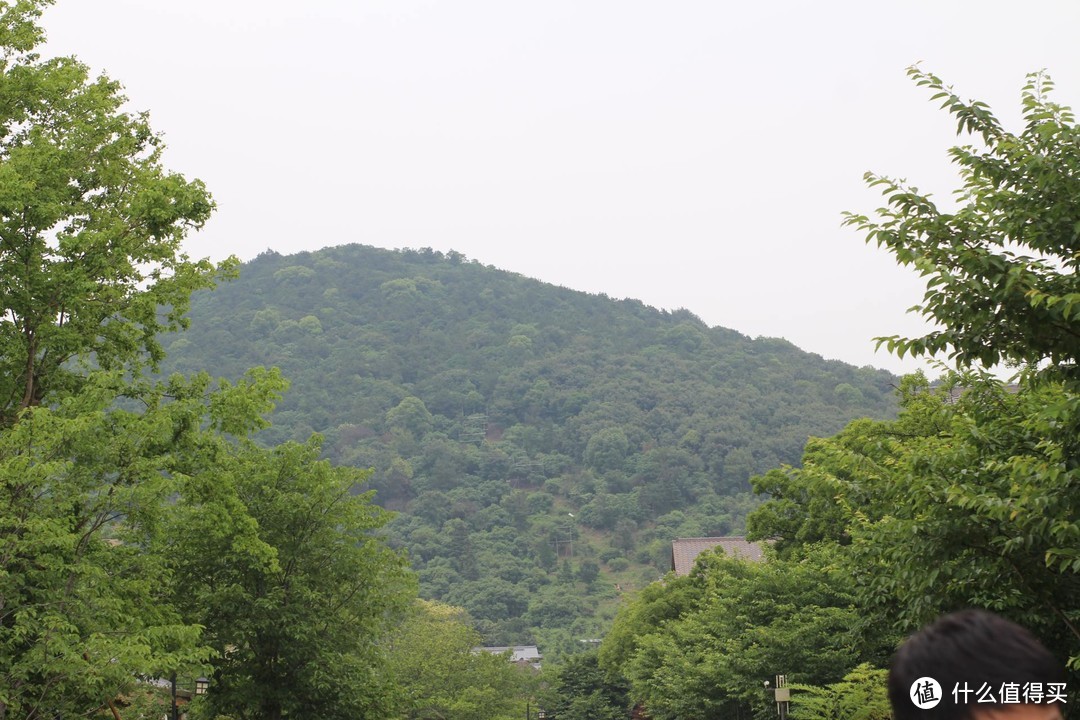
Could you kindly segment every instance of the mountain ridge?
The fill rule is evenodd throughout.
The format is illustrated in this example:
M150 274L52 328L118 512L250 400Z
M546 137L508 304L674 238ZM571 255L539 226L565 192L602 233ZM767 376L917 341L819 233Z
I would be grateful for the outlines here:
M895 412L890 372L828 360L779 338L750 338L735 330L708 326L689 310L669 311L558 286L468 260L462 254L346 245L286 256L268 252L243 265L239 279L192 298L190 331L167 339L168 371L203 370L235 379L252 365L277 365L293 383L264 438L271 443L323 433L325 455L336 462L374 469L369 481L379 503L401 512L389 529L394 542L408 549L425 595L464 606L492 644L545 643L563 653L574 649L574 636L599 637L624 589L638 586L664 572L672 537L738 533L746 513L758 502L749 494L748 478L783 463L797 464L807 437L831 435L856 416L891 417Z

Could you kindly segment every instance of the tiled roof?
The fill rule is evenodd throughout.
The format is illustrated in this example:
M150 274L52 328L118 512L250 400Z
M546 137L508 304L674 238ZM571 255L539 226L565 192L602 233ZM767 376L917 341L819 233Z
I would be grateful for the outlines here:
M684 576L689 574L698 555L706 550L721 547L728 555L739 556L747 560L757 562L763 560L763 549L761 544L747 541L745 537L737 536L729 537L693 538L680 538L672 541L672 568L678 576Z

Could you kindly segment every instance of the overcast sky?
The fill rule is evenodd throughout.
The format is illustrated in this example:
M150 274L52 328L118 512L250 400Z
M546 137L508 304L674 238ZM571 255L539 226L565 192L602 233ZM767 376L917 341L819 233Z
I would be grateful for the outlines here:
M918 278L840 223L843 209L869 213L881 202L861 181L867 169L902 178L947 198L955 182L945 151L956 142L955 126L904 73L917 60L1015 126L1025 73L1046 68L1058 85L1057 100L1080 107L1080 4L1074 0L877 2L550 0L540 2L403 0L62 0L44 16L52 54L72 54L124 84L133 109L147 109L168 143L167 167L206 181L220 207L212 222L188 242L189 255L248 259L268 248L287 253L345 243L456 250L481 262L579 290L635 298L664 309L687 308L708 322L748 334L783 337L822 356L899 371L915 367L874 349L873 336L919 333L922 323L904 312L923 294Z

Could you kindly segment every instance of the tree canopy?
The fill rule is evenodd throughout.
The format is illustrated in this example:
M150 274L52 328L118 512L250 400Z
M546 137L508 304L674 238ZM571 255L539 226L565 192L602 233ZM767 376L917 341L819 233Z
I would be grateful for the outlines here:
M380 642L415 591L405 560L372 534L387 521L387 513L370 502L370 494L356 493L365 473L321 460L318 437L304 444L287 443L266 451L249 441L220 448L212 462L183 478L179 499L167 522L167 556L176 592L174 602L189 619L206 628L206 639L216 652L210 663L216 690L207 697L208 710L236 718L279 718L313 714L321 718L389 717L393 713L396 681L382 670L387 656Z
M144 364L155 366L164 356L157 337L162 330L182 327L192 291L210 286L215 274L230 271L232 260L216 268L206 260L192 261L180 249L185 233L204 224L214 205L202 183L165 170L161 164L162 139L151 130L147 115L126 112L120 85L106 77L91 78L89 68L70 57L42 59L35 49L44 36L36 22L47 2L22 2L3 4L0 25L0 305L0 425L10 425L21 410L78 388L80 374L77 361L92 357L97 368L136 370Z
M873 596L899 599L905 621L926 620L930 613L966 604L1001 610L1043 635L1044 640L1070 655L1075 668L1080 668L1080 621L1076 600L1080 595L1080 388L1076 365L1080 359L1080 295L1076 272L1080 256L1080 133L1071 110L1051 100L1052 83L1045 73L1032 73L1022 91L1023 130L1008 133L983 102L963 100L936 76L913 67L908 73L957 119L959 131L979 142L950 150L962 178L955 212L941 212L927 196L886 178L868 175L869 184L883 186L887 201L875 220L850 214L847 221L866 231L868 240L886 246L901 263L913 265L929 280L921 311L941 327L922 338L885 340L899 352L946 354L964 369L1006 362L1023 368L1013 392L977 370L953 378L959 400L935 411L937 428L921 441L903 443L903 457L894 467L904 501L900 510L864 527L857 551L885 570L867 581ZM886 484L875 492L890 497Z
M958 207L952 211L941 210L931 197L902 182L868 172L869 185L881 188L887 202L874 219L849 212L845 222L865 232L868 240L888 249L901 264L912 266L927 279L927 291L919 311L941 327L920 338L882 338L900 354L946 354L964 366L977 362L988 367L1004 361L1019 364L1049 362L1074 380L1080 349L1080 285L1077 280L1080 203L1080 134L1071 109L1051 101L1052 82L1045 73L1031 73L1022 93L1023 130L1017 134L1006 130L984 102L964 100L936 76L913 66L908 73L918 85L927 87L958 123L958 131L982 143L956 146L949 153L960 173L961 185L955 193Z
M250 441L287 386L276 370L253 369L230 381L213 381L204 371L158 379L142 376L164 357L158 333L184 326L190 293L229 273L235 262L191 261L180 249L185 233L203 224L214 206L202 183L169 172L160 165L162 144L145 115L126 112L119 84L103 76L92 80L86 67L72 58L42 59L35 50L44 37L37 23L48 0L0 3L0 368L0 718L90 717L116 705L143 680L211 673L210 708L237 718L389 716L396 708L393 682L385 676L380 641L414 592L403 558L376 535L388 515L352 488L363 476L319 461L319 437L269 450Z
M273 361L293 382L269 429L255 436L266 444L303 439L314 430L325 435L324 453L336 462L374 469L368 485L384 507L401 512L387 527L392 542L407 549L425 597L466 608L491 644L543 643L548 659L581 646L576 639L600 637L622 597L667 571L673 537L739 534L754 503L748 477L782 463L796 463L808 436L830 434L858 416L889 417L894 412L889 373L825 360L780 341L710 327L686 311L670 312L553 286L432 250L391 250L349 245L287 256L268 252L243 266L239 279L192 299L191 330L168 341L167 370L192 371L209 364L230 377L252 364Z
M28 410L14 427L0 431L0 716L32 718L84 714L131 688L138 675L166 676L180 666L200 667L211 651L200 642L200 629L181 615L169 601L170 575L155 548L161 511L174 487L166 475L193 440L192 407L184 403L154 404L141 414L109 409L117 397L115 376L92 376L81 392L52 407Z
M943 613L972 606L994 610L1028 627L1071 668L1074 685L1080 668L1080 417L1076 267L1080 254L1080 188L1076 183L1078 133L1071 111L1049 100L1050 81L1043 73L1030 76L1022 95L1025 128L1018 134L1008 133L981 102L964 102L935 76L913 68L911 75L958 120L959 131L982 143L952 149L962 180L955 211L943 211L913 187L872 174L868 183L885 188L886 203L875 219L849 214L846 220L927 277L928 291L919 310L939 326L922 338L882 338L894 352L950 358L960 369L932 385L920 374L904 378L899 389L901 412L895 420L856 420L832 437L811 439L799 465L782 466L752 480L755 488L770 498L747 518L751 538L772 541L774 557L759 568L708 558L692 576L649 589L621 612L599 655L608 669L628 676L633 694L656 718L703 715L727 705L755 710L751 678L785 673L795 681L791 717L886 717L881 665L899 639ZM983 368L1003 361L1019 369L1015 383L1005 384ZM754 598L763 586L771 599L762 606ZM815 571L789 588L784 585L812 567Z
M773 559L759 563L713 554L700 558L692 575L651 587L621 611L600 652L601 663L613 678L627 677L632 695L656 720L724 715L766 718L774 710L762 693L762 680L786 673L795 682L818 685L842 680L843 674L861 661L882 659L878 642L861 636L852 578L840 564L835 549L826 546L803 554L798 560Z
M465 612L460 608L433 601L417 600L391 638L389 673L397 684L401 702L401 717L407 720L437 720L441 718L459 718L463 720L513 720L524 715L528 704L539 688L540 676L530 667L517 667L505 656L477 650L482 640Z

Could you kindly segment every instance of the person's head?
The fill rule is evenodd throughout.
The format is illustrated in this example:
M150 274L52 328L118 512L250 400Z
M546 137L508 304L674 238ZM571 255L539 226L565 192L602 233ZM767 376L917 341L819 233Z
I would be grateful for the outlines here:
M1060 717L1063 704L1049 704L1045 692L1041 698L1033 692L1025 694L1023 690L1046 689L1050 683L1065 683L1065 667L1027 630L992 613L980 610L967 610L943 616L907 639L896 652L889 672L888 689L894 720L1048 720ZM916 705L916 700L925 703L926 697L918 697L917 680L930 677L940 685L940 701L932 708L922 709ZM1003 692L1017 691L1017 700L1005 700ZM979 700L978 691L985 686L991 690Z

